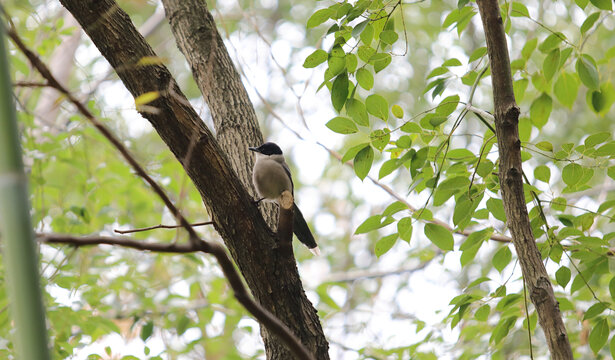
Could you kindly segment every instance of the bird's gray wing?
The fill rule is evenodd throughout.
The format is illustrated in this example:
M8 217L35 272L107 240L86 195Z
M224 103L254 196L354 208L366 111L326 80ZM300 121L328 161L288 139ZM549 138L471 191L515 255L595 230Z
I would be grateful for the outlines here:
M294 184L293 182L291 173L289 168L285 161L283 163L282 161L282 166L287 175L290 180L291 184L291 191L294 196Z

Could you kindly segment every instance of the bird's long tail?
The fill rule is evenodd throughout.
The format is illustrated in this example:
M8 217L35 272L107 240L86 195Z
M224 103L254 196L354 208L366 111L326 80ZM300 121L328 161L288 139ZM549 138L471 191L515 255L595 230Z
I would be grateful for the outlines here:
M293 213L294 211L293 228L293 232L301 242L309 248L312 253L316 255L320 255L320 251L309 227L303 215L299 209L296 204L294 204Z

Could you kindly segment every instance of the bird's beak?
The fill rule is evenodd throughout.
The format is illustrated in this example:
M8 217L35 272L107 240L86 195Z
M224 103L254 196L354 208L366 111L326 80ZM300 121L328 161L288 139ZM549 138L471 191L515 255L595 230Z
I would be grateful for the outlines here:
M254 147L249 147L250 152L251 151L258 152L258 148Z

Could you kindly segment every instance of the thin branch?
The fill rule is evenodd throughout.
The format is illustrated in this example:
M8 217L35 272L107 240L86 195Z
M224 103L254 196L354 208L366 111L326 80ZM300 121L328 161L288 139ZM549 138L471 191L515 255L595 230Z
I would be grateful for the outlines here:
M14 87L48 87L49 85L48 83L42 82L21 81L18 81L13 84Z
M364 280L387 277L390 276L416 272L425 268L436 256L429 260L422 263L416 266L408 267L385 271L378 271L360 270L347 272L333 273L323 280L323 282L352 282L360 280Z
M60 234L52 234L38 233L36 236L38 242L49 244L62 244L71 245L76 247L102 245L111 245L131 248L143 251L148 251L166 253L182 253L203 252L208 253L209 251L201 247L200 243L192 244L164 243L152 243L132 238L126 237L94 236L79 236Z
M120 234L126 234L146 231L163 228L164 229L173 229L185 227L182 225L170 225L161 224L157 225L143 228L137 228L133 229L125 230L114 229L114 232ZM193 223L189 225L192 227L199 226L212 225L215 223L212 221L207 221L203 222Z

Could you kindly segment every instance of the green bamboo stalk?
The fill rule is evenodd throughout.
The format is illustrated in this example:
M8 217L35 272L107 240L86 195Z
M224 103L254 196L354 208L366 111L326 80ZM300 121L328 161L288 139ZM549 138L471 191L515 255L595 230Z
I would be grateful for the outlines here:
M42 301L42 294L39 282L38 259L29 213L29 204L27 192L27 182L23 167L14 103L12 98L11 83L5 41L6 36L4 26L0 26L0 239L2 243L4 261L11 312L16 330L14 343L18 359L37 360L50 360L47 338L44 307Z

